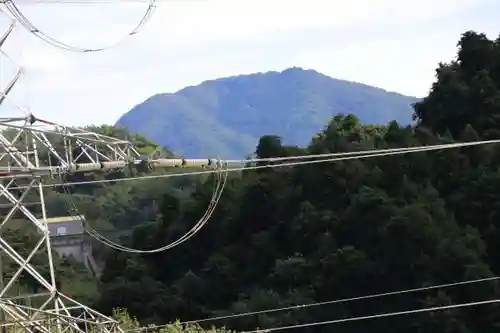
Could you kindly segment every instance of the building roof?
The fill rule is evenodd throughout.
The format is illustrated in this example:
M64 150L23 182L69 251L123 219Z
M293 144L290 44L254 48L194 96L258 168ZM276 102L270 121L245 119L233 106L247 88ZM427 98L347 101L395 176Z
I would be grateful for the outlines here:
M82 215L78 215L76 216L57 217L47 218L46 221L48 223L56 223L69 222L81 220L85 220L85 217Z

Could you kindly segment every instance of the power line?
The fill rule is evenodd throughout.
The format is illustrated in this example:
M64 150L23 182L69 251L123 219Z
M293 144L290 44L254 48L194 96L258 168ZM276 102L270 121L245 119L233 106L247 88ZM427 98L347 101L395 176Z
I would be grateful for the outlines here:
M274 164L259 165L236 167L228 168L227 171L235 172L240 171L255 170L271 168L289 167L334 162L346 161L350 160L399 155L421 152L459 148L490 144L500 143L500 140L490 140L486 141L482 141L459 143L435 145L405 148L399 148L361 151L337 153L314 154L308 155L284 157L264 158L260 158L245 160L230 160L222 161L231 164L242 164L260 162L275 162L291 160L310 159L325 157L332 157L322 159ZM105 183L113 183L127 181L168 178L186 176L214 174L218 170L202 170L204 171L183 172L133 177L129 177L116 179L108 179L58 183L43 184L42 187L61 187ZM21 189L25 187L12 187L12 189Z
M427 308L403 311L386 313L364 316L353 317L341 319L325 321L313 322L301 324L277 327L265 329L260 329L249 331L244 331L239 333L258 333L279 331L284 330L327 325L334 324L367 320L388 317L393 317L397 316L421 313L449 310L453 309L470 307L483 305L500 303L500 299L492 299L494 300L489 300L451 305Z
M203 165L210 164L209 160L213 162L213 166L219 163L244 165L251 163L274 162L313 159L331 157L356 156L371 154L400 153L406 153L414 151L435 150L475 146L485 144L500 143L500 140L489 140L487 141L480 141L460 143L442 144L423 146L419 146L396 148L370 149L361 151L335 152L301 155L283 156L285 157L252 158L232 160L209 159L194 159L194 161L200 160L204 161ZM161 166L166 161L174 161L180 163L172 163L176 166L170 166L173 164L169 162L167 167L183 167L185 159L178 157L180 158L161 158L162 162L154 159L142 160L134 160L133 163L147 162L151 165L155 165L158 161ZM19 170L24 170L23 168L14 166L0 167L0 170L6 171ZM38 132L35 128L30 130L34 132ZM58 172L54 172L52 173L59 174Z
M455 143L420 146L396 148L371 149L360 151L338 152L333 152L317 154L301 155L279 157L257 158L242 160L226 160L227 163L232 163L271 162L275 162L287 160L306 159L329 157L335 157L359 155L372 154L381 154L389 152L403 152L419 151L424 148L434 150L456 148L481 145L486 144L500 143L500 139L496 140L487 140L468 142L461 142Z
M213 317L189 321L181 322L182 325L192 324L196 324L204 322L224 320L257 315L302 309L313 307L317 307L326 305L330 305L377 298L399 295L417 292L467 285L499 280L500 277L496 276L494 277L484 278L444 284L401 290L390 292L371 294L362 296L339 299L328 301L304 304L285 307L268 309L264 310L241 313L229 315ZM127 329L125 332L133 332L143 330L144 328ZM167 326L170 324L166 324L162 325L157 325L147 328L162 328Z
M129 32L121 38L108 46L95 48L87 48L71 45L56 39L47 34L42 31L29 20L17 6L18 1L10 0L0 0L0 5L3 5L14 19L33 35L42 40L48 44L61 49L74 52L85 53L97 52L107 50L117 46L125 41L130 37L136 35L150 20L156 8L156 0L147 0L148 6L144 14L138 24ZM57 3L55 1L49 0L53 3Z
M113 241L105 237L89 226L81 217L79 210L71 199L72 195L68 192L66 187L63 187L66 193L69 204L67 208L74 220L78 222L90 236L107 246L123 252L138 254L150 254L162 252L169 250L183 243L188 240L201 230L211 217L217 206L222 195L227 179L227 170L224 170L225 165L220 165L221 168L217 174L218 178L215 182L212 197L204 214L193 227L182 236L166 245L154 249L146 250L127 247Z

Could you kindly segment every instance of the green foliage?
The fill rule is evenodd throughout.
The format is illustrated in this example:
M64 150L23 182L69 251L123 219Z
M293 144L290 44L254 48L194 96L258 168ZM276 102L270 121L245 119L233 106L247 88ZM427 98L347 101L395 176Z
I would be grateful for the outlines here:
M170 324L164 325L160 328L157 328L153 326L140 329L141 327L139 323L135 317L130 316L126 310L122 309L113 309L113 317L119 324L122 329L126 331L144 332L159 333L201 333L232 333L232 332L223 328L212 328L208 330L204 329L200 326L195 324L181 324L178 320Z
M500 118L500 93L499 89L500 79L500 38L496 40L489 40L486 35L469 31L464 33L458 44L459 48L456 60L446 64L440 64L436 72L437 80L434 84L430 93L424 100L415 104L415 111L414 118L419 120L420 124L433 129L436 133L443 134L448 130L456 139L468 124L483 138L500 138L499 124Z
M233 333L233 332L224 328L217 328L213 327L209 329L205 329L198 325L191 323L182 324L181 322L177 321L158 327L151 326L147 327L141 326L135 317L130 316L128 312L124 309L117 308L113 310L112 317L118 324L123 331L130 333ZM49 332L58 332L55 320L55 317L45 317L45 322L38 318L38 321L43 323L44 326L53 327ZM3 327L3 332L8 333L15 333L26 329L20 325L22 324L14 324L7 327ZM92 324L82 327L87 333L99 333L103 331L101 329Z
M169 322L177 319L188 320L296 305L500 275L499 220L500 155L494 145L293 167L247 171L231 179L212 219L196 236L177 248L150 256L109 253L103 279L98 307L109 312L118 304L127 308L144 324ZM416 126L402 126L395 121L385 126L363 124L352 114L335 116L306 148L284 146L279 136L261 137L255 155L262 157L361 150L478 140L495 137L500 128L500 82L499 41L489 41L484 35L467 32L459 42L458 60L438 67L436 81L428 97L415 105ZM491 281L486 283L291 311L276 312L211 322L238 330L273 327L484 300L500 297L498 282ZM344 332L409 332L495 332L500 324L498 305L349 323L335 329ZM167 195L158 211L163 213L156 224L137 231L131 241L135 247L152 248L164 245L190 228L203 212L210 199L209 183L200 183L188 200L178 201ZM332 327L305 328L304 332L328 332Z
M140 153L146 155L150 155L154 153L158 153L164 156L171 156L173 155L169 150L155 142L150 140L139 134L129 132L126 128L118 126L103 125L99 126L87 126L85 129L90 131L96 133L104 135L111 137L116 138L127 140L133 143L134 147Z

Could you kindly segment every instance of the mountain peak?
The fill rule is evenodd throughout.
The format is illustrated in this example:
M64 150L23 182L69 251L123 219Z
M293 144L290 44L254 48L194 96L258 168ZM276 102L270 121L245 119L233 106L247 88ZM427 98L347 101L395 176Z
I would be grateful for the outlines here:
M283 70L232 76L219 79L205 81L198 85L184 88L173 94L157 94L135 107L120 118L117 123L156 141L185 156L218 156L226 158L241 158L253 152L260 136L273 134L281 136L285 144L305 145L310 141L311 136L323 128L331 117L339 113L355 113L363 123L386 123L394 119L404 123L411 123L412 105L417 99L366 85L332 78L311 69L304 69L300 67L292 67Z
M298 75L306 73L320 75L326 76L325 75L313 69L305 69L301 67L293 66L294 67L287 68L281 71L280 73L283 74L293 74Z

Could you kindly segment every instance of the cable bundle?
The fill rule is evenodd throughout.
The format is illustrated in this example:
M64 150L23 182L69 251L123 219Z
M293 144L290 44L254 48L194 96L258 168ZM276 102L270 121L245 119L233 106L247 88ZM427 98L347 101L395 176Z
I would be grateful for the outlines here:
M221 197L226 184L228 175L227 168L227 164L219 162L216 172L216 178L214 181L214 187L213 194L208 207L204 214L192 228L180 238L164 246L155 249L147 250L136 249L124 246L113 241L103 236L90 226L82 217L72 198L73 197L65 185L63 187L68 203L67 208L74 220L78 222L87 233L95 239L105 245L120 251L137 254L149 254L163 252L179 245L188 240L201 230L209 220L214 212Z

